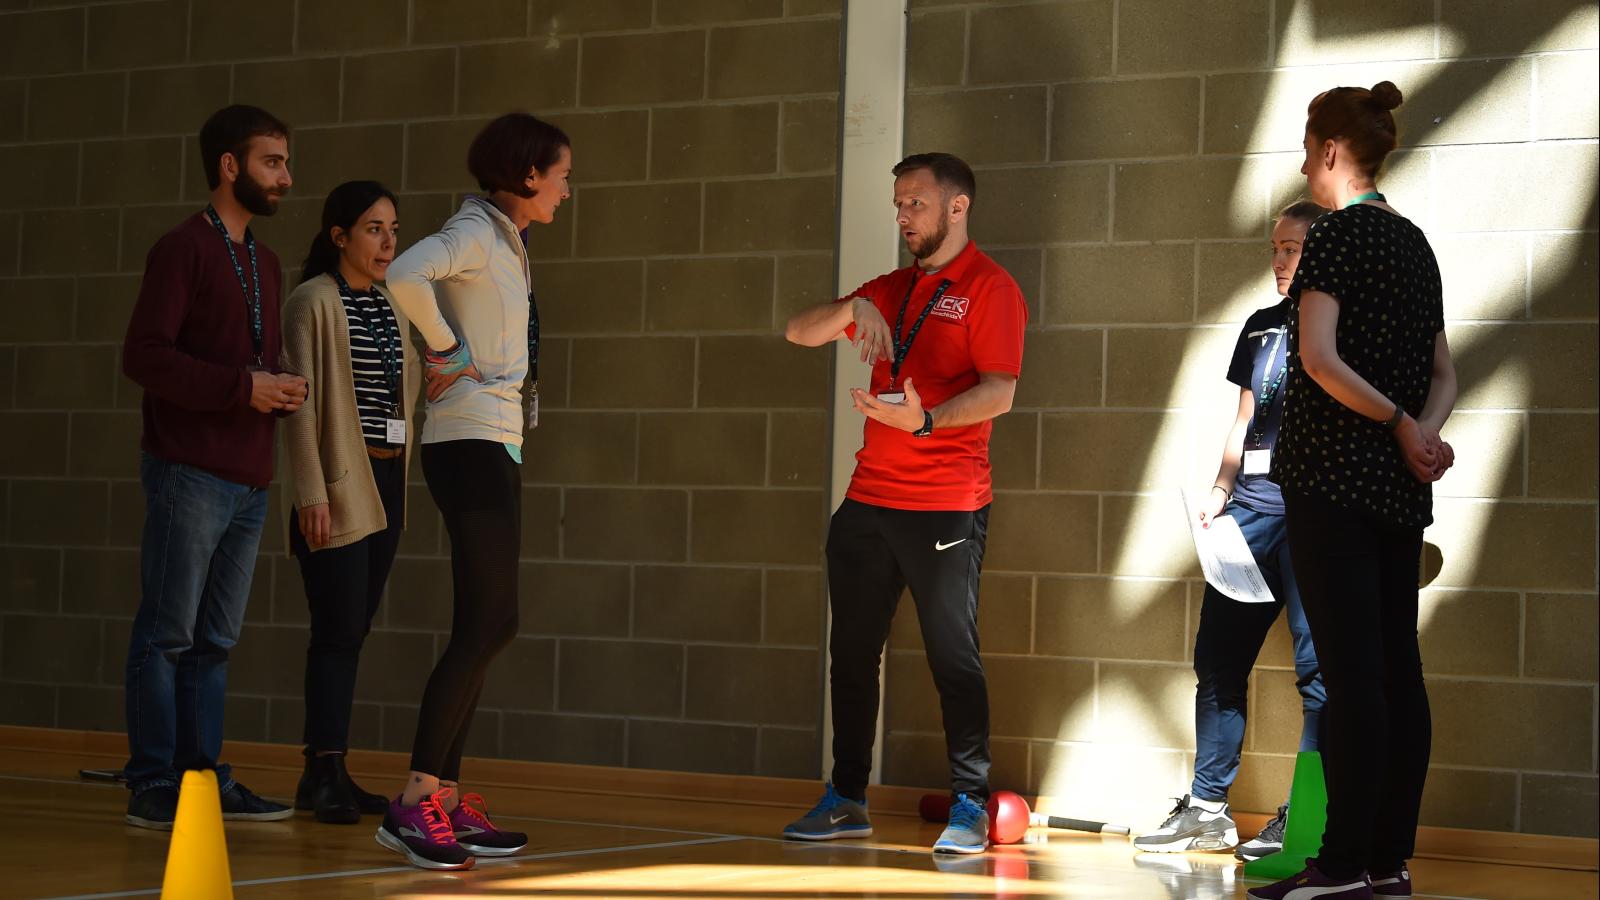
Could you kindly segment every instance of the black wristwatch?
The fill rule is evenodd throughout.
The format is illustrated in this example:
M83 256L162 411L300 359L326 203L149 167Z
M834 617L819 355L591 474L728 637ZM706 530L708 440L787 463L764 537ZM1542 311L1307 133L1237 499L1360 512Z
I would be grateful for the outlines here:
M924 412L924 422L921 428L912 432L912 436L922 438L931 435L933 428L933 418L931 412L925 409Z
M1397 403L1393 414L1384 424L1386 429L1392 432L1397 429L1404 419L1406 411Z

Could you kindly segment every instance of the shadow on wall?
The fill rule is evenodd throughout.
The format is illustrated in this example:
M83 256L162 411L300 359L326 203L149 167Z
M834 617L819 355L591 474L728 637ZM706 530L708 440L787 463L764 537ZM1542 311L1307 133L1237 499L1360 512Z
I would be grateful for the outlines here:
M1460 385L1459 411L1447 429L1462 462L1436 489L1436 524L1427 537L1444 550L1439 586L1501 589L1500 595L1437 590L1424 597L1421 630L1426 655L1431 637L1458 649L1472 646L1475 628L1522 625L1517 590L1593 590L1593 578L1570 584L1543 574L1540 561L1565 550L1509 553L1492 545L1488 523L1510 517L1558 530L1571 519L1580 537L1570 552L1593 554L1593 505L1530 505L1530 411L1595 407L1593 291L1596 169L1593 143L1562 143L1563 134L1538 125L1532 57L1558 31L1594 28L1594 4L1573 0L1541 9L1537 20L1554 24L1515 35L1444 21L1436 29L1440 50L1465 59L1344 63L1392 46L1408 57L1415 42L1436 34L1431 24L1411 32L1324 25L1302 1L1276 23L1278 62L1296 67L1257 74L1263 101L1240 154L1247 154L1230 198L1236 233L1261 237L1260 273L1267 273L1265 246L1271 213L1304 194L1301 142L1306 103L1321 89L1393 79L1407 95L1399 114L1402 146L1381 180L1397 206L1428 230L1445 273L1447 319ZM1154 605L1171 598L1171 579L1198 577L1171 488L1209 481L1235 399L1219 377L1240 320L1269 299L1265 281L1239 276L1230 283L1201 285L1202 296L1232 297L1233 318L1209 317L1183 332L1176 378L1164 404L1158 431L1123 464L1128 486L1083 488L1149 493L1104 497L1133 509L1103 516L1100 571L1118 575L1106 600L1130 628ZM1070 798L1074 815L1143 821L1187 777L1192 755L1157 748L1193 747L1191 680L1110 676L1096 663L1091 679L1067 677L1049 690L1060 699L1057 740L996 750L996 775L1048 795ZM1578 747L1535 761L1517 757L1509 746L1462 750L1455 745L1481 745L1447 709L1436 721L1435 764L1590 773L1590 730L1580 728L1582 766L1565 765ZM1442 658L1429 664L1434 675L1523 676L1517 653L1494 662ZM898 738L942 758L936 715ZM1479 815L1473 826L1512 830L1521 824L1461 810L1470 800L1449 801L1451 824ZM1265 797L1284 796L1292 759L1286 758L1263 778ZM1470 781L1441 779L1440 794L1469 791ZM900 651L915 646L915 633L896 628ZM984 604L991 616L995 578L987 576ZM1129 708L1124 721L1108 723L1112 707ZM1566 179L1560 189L1549 186L1552 171ZM1594 137L1593 119L1577 137ZM898 670L923 681L914 665ZM1523 710L1504 712L1518 722Z

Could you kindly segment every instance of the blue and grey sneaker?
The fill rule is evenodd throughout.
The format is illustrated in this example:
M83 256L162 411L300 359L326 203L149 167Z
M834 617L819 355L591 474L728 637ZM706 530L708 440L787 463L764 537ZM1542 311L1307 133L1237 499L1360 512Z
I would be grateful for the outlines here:
M842 796L835 791L832 784L828 783L821 798L808 814L784 827L783 838L816 841L844 838L867 837L873 833L865 802L858 802Z
M972 854L981 853L988 847L989 819L987 810L968 794L958 794L950 809L948 825L933 846L934 853L953 853Z

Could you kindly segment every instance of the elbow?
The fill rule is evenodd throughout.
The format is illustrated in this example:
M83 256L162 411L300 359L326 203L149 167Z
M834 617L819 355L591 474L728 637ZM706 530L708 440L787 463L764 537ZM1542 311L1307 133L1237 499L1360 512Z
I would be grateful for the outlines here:
M828 342L823 339L818 339L815 333L809 332L802 325L792 320L786 325L785 337L788 342L803 347L816 347Z
M1328 360L1319 353L1307 353L1302 351L1300 360L1301 366L1310 378L1320 383L1324 380L1329 368Z

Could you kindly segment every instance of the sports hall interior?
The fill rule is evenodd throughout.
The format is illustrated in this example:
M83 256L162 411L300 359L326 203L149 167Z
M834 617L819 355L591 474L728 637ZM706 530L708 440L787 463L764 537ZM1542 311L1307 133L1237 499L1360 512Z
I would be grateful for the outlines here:
M402 244L435 230L475 187L463 163L468 140L492 116L519 108L556 122L573 137L573 198L528 243L544 330L540 420L524 451L520 633L491 670L466 752L504 819L531 834L528 852L459 874L417 871L373 843L371 824L229 823L227 847L237 897L1242 897L1246 884L1229 854L1136 857L1126 838L1036 828L1027 842L954 861L932 859L916 800L948 786L939 708L910 602L901 602L886 652L873 839L799 846L778 834L814 797L827 760L824 535L860 439L860 415L838 397L866 371L850 357L786 344L786 318L899 264L886 158L939 149L969 160L979 180L970 233L1021 285L1031 314L1014 408L995 423L991 449L995 493L979 618L992 712L993 783L1060 815L1154 828L1194 767L1193 646L1203 586L1177 492L1208 483L1237 393L1222 379L1239 322L1276 298L1267 261L1273 213L1304 194L1301 141L1307 101L1326 87L1394 80L1407 94L1382 189L1424 229L1439 258L1461 398L1446 430L1459 462L1436 487L1419 627L1435 733L1417 852L1418 897L1567 898L1600 894L1600 670L1597 666L1597 384L1600 7L1592 0L262 0L0 0L0 426L0 793L14 808L5 854L8 897L124 897L159 893L170 837L124 826L125 790L77 776L124 761L123 667L139 586L141 393L119 366L123 334L153 240L206 201L193 135L209 112L234 102L261 105L291 124L292 194L253 231L296 268L329 188L351 178L379 179L399 194ZM370 790L399 789L425 677L449 630L450 547L418 467L412 467L407 531L359 670L349 767ZM263 796L291 797L299 773L307 603L285 536L290 513L279 466L244 628L228 668L227 755ZM1231 798L1243 831L1261 826L1289 789L1300 719L1291 646L1280 620L1255 667L1243 765Z

